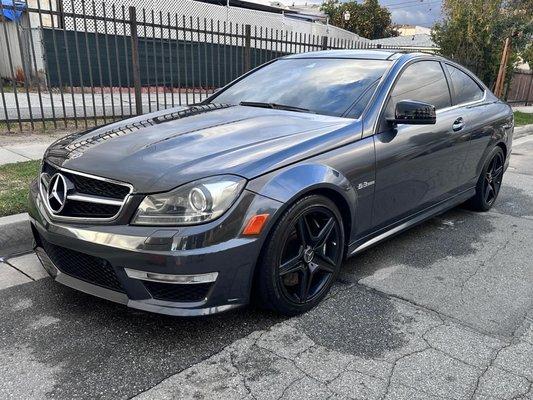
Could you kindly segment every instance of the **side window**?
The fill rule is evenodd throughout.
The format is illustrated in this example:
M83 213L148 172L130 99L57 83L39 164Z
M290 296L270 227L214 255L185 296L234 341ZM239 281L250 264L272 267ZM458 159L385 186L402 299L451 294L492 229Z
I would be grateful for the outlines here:
M394 110L397 102L403 100L414 100L428 103L433 105L438 109L444 108L451 105L451 101L448 87L444 73L439 62L435 61L421 61L408 66L403 72L397 81L390 95L385 115L388 118L394 116Z
M454 89L454 104L464 104L482 99L485 91L469 76L457 68L447 64L446 66L451 78L451 83Z

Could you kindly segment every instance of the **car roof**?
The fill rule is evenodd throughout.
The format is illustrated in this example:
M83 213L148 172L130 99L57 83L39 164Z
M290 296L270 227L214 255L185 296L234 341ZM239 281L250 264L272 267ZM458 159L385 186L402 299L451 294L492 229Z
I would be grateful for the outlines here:
M357 59L391 60L395 59L403 53L395 50L382 50L378 49L374 50L370 49L360 49L356 50L330 50L318 51L296 54L289 55L283 58L293 59L304 58L334 58Z

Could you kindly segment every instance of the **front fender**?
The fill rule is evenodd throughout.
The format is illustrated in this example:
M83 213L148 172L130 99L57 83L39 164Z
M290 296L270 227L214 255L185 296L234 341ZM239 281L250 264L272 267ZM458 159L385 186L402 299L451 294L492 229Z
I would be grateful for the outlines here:
M348 208L350 212L349 219L351 227L356 225L354 220L357 203L357 194L350 182L342 173L326 165L318 163L307 163L287 167L281 170L275 171L257 178L249 182L247 189L285 204L278 211L275 219L281 215L285 209L297 199L302 197L306 194L315 191L324 191L335 192L337 198L341 197Z

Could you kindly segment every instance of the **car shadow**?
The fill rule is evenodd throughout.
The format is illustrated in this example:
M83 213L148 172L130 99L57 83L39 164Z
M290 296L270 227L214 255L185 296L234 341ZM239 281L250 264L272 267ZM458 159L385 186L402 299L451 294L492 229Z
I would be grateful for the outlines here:
M341 279L348 282L353 282L373 274L380 269L398 265L403 265L413 268L424 269L445 258L465 256L477 252L476 243L482 241L484 236L492 232L494 228L491 222L491 217L487 214L480 214L469 211L463 208L456 208L429 220L383 242L345 261L341 275Z

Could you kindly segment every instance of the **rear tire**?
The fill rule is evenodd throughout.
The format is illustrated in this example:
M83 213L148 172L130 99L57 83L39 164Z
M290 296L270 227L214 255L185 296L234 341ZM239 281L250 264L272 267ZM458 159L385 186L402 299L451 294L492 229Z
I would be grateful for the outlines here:
M291 206L282 216L275 226L262 251L262 258L257 266L258 270L256 285L258 298L258 305L288 316L296 315L312 309L326 296L337 277L343 260L344 250L344 233L341 215L335 204L327 198L319 195L310 195L299 200Z
M496 200L500 190L503 177L505 157L503 150L497 145L489 154L476 186L476 193L468 202L469 208L476 211L487 211L492 207Z

